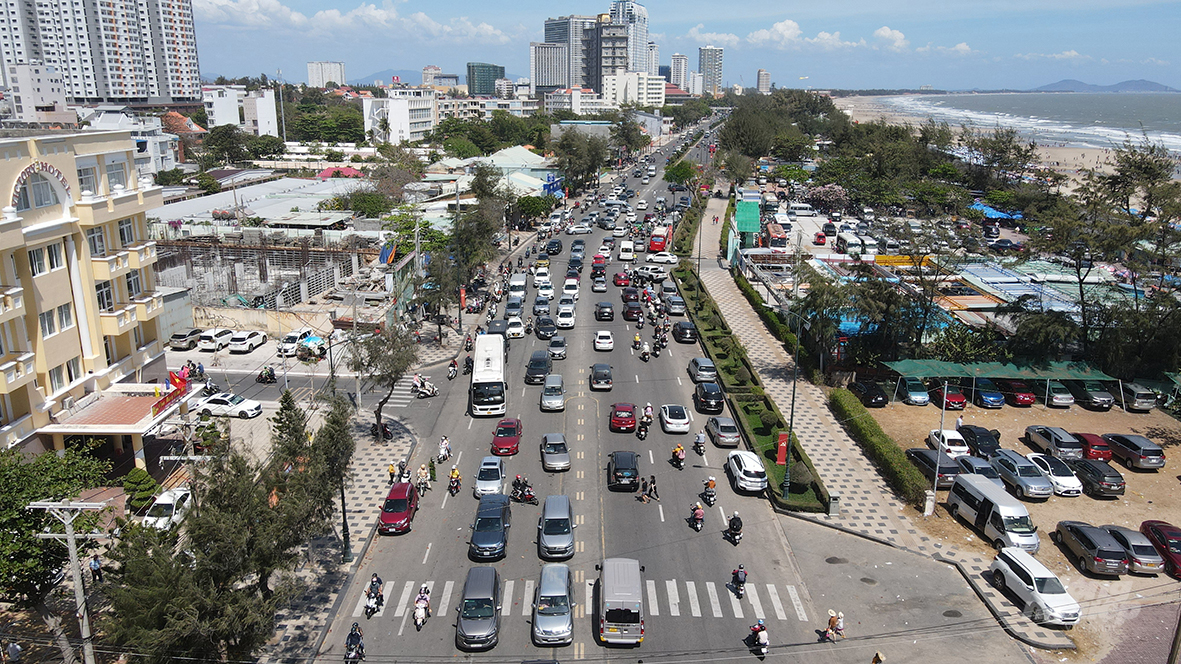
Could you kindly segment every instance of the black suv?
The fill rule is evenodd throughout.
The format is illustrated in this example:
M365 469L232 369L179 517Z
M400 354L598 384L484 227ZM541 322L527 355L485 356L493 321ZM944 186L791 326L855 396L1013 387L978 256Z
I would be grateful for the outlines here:
M869 382L853 382L848 384L848 389L867 407L886 407L888 398L884 391L875 383Z
M715 414L723 412L724 400L722 391L718 384L711 382L698 383L695 389L694 396L694 400L697 410L702 413L707 413Z
M609 391L613 388L612 367L605 363L596 363L590 367L591 372L590 387L593 390L604 390Z
M561 239L550 239L546 246L545 253L552 257L553 256L561 253L563 249L563 244Z
M639 485L638 454L633 451L624 450L612 452L609 456L607 481L609 490L619 490L638 491Z
M989 430L983 427L972 425L964 425L957 429L974 456L988 460L993 453L1001 448L998 430Z
M544 316L537 319L535 333L537 338L545 340L551 339L557 332L557 328L553 319L548 316Z
M532 384L539 384L544 383L546 377L550 372L552 368L552 362L547 350L539 350L533 352L528 363L524 379L525 383Z
M598 321L614 321L614 313L613 304L609 302L604 301L596 304L595 313L595 319Z
M693 323L686 321L682 321L675 323L672 327L672 336L675 341L682 343L696 343L698 339L697 331Z

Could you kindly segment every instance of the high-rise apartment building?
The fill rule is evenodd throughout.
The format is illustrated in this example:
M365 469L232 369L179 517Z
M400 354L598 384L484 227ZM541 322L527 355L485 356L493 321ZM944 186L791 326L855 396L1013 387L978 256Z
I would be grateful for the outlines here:
M688 83L689 73L688 56L678 53L674 53L671 57L670 76L670 82L683 90L688 91Z
M467 67L467 84L469 94L473 96L492 96L496 94L495 80L505 78L505 67L488 63L468 62Z
M610 13L612 22L627 26L628 56L628 62L626 69L633 71L649 71L648 37L648 13L646 8L633 0L613 0Z
M319 62L307 62L308 82L308 86L312 88L325 88L330 81L338 85L342 85L346 84L345 72L345 64L342 62L332 62L323 61Z
M657 44L653 42L649 42L647 46L647 67L645 71L654 76L659 75L659 48Z
M709 45L699 48L699 70L703 78L704 94L719 94L723 92L723 48Z
M603 76L615 74L618 69L629 70L629 34L627 25L612 22L610 15L602 14L594 26L586 30L584 34L586 73L586 86L601 93ZM640 70L646 72L646 67Z
M694 71L689 73L686 91L693 95L699 96L704 94L704 80L703 75L699 72Z
M200 78L191 0L76 0L72 2L12 2L0 4L0 45L3 55L5 85L10 87L8 66L35 63L55 68L61 77L66 97L73 103L134 102L167 103L173 101L192 101L200 98Z
M543 93L569 87L568 82L570 78L569 68L570 62L567 43L547 43L531 42L530 47L530 67L529 90L531 95L539 92Z
M567 48L568 62L566 66L568 80L562 87L581 87L589 84L587 77L587 65L584 60L586 52L584 37L587 29L595 27L598 21L597 16L586 16L570 15L546 20L544 26L544 39L546 44L564 44Z
M642 106L662 107L665 103L665 81L662 77L652 75L645 72L633 72L618 70L615 74L603 76L602 96L604 100L619 105L627 103L633 103Z
M757 72L757 89L760 94L770 94L771 81L769 72L764 69L759 69Z
M439 67L434 65L428 65L422 68L422 85L427 86L435 85L434 84L435 77L442 74L443 70Z

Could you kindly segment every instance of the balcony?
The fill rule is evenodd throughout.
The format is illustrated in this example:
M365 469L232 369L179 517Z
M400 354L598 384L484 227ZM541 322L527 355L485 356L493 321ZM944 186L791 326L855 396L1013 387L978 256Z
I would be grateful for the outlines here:
M0 285L0 324L19 317L24 317L25 311L23 296L23 287L6 286Z
M131 298L132 303L135 307L136 317L137 321L148 321L153 319L161 313L164 305L163 296L160 292L150 291L143 292Z
M91 257L93 274L95 281L109 281L128 273L131 268L129 251L119 251Z
M31 414L22 417L0 428L0 449L9 449L15 446L33 434L36 430L33 424L33 419Z
M118 303L112 308L99 314L101 330L104 336L118 336L131 331L137 324L137 305L133 303Z
M19 351L0 356L0 394L9 394L34 380L36 374L35 369L35 354L31 352Z
M141 182L139 189L129 190L118 187L108 196L91 195L82 197L75 205L75 213L83 229L130 217L148 210L163 206L162 188Z
M131 268L136 269L143 269L149 267L155 263L157 259L156 241L148 241L130 245L124 247L124 251L128 252Z

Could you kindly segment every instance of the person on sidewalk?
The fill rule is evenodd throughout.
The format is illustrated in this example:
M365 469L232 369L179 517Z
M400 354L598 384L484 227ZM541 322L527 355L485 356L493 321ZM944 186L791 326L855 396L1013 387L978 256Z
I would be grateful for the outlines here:
M963 426L963 415L959 415L956 420L955 422L955 426L956 430L957 430Z
M835 641L835 630L838 620L836 612L830 608L828 611L828 616L829 616L827 625L821 637L821 641L827 640L831 642Z
M102 565L99 554L95 553L90 560L88 564L91 571L94 583L101 583L103 580L103 574Z
M396 464L392 460L388 467L389 479L390 484L396 483L396 479L400 471Z
M844 632L845 627L844 616L843 612L838 612L837 617L837 621L835 627L835 634L843 639L846 638Z

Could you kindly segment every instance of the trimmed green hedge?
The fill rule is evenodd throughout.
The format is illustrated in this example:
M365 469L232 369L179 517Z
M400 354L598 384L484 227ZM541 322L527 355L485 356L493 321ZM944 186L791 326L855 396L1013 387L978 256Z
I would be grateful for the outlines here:
M890 486L907 501L916 506L922 506L925 500L925 493L930 484L922 473L906 457L903 449L885 433L856 396L846 389L834 389L829 392L828 402L835 415L850 435L876 465Z

